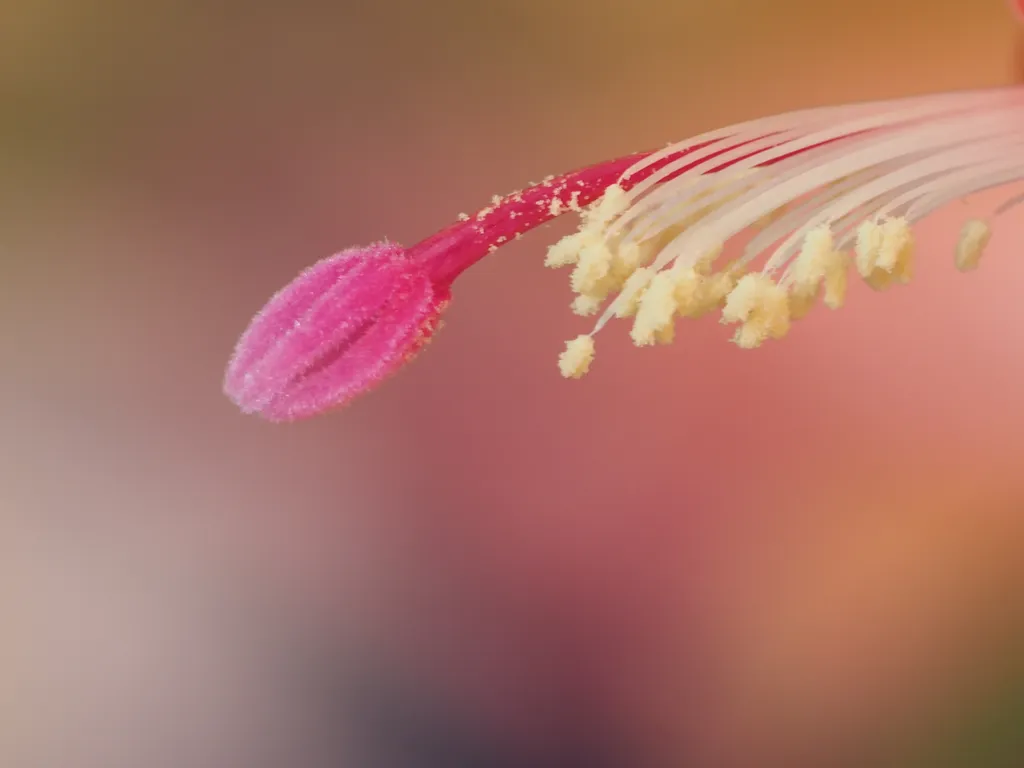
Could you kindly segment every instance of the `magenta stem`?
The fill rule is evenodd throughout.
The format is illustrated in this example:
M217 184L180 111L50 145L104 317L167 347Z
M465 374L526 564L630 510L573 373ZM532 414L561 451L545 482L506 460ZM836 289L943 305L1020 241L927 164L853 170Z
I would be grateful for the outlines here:
M413 246L408 252L411 258L426 264L435 283L451 283L464 271L501 245L547 222L566 211L588 205L598 199L608 187L617 182L623 173L650 153L639 153L571 172L545 181L504 197L465 220L460 221Z
M410 258L425 266L435 285L449 285L463 272L500 246L570 210L577 210L594 202L613 184L618 183L627 191L638 183L670 163L678 161L681 156L708 145L700 144L669 156L640 170L623 180L622 175L632 166L649 156L652 152L642 152L584 168L550 179L499 199L476 214L460 221L411 247L407 252ZM719 150L675 171L661 183L675 178L696 165L740 146L724 144ZM771 165L831 142L831 140L790 153L763 164ZM739 157L707 171L714 174L746 158Z

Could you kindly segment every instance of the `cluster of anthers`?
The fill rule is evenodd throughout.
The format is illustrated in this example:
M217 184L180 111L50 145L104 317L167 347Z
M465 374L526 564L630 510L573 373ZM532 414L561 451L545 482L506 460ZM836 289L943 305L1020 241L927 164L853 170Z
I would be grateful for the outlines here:
M843 306L850 270L878 292L910 281L914 271L914 223L951 201L1020 179L1024 172L1024 146L1018 129L1024 116L1020 92L998 91L815 110L756 121L701 136L646 157L622 175L624 180L658 162L663 165L638 185L612 185L580 214L580 228L550 247L545 264L551 268L571 267L572 310L583 317L601 313L592 331L568 341L558 363L563 377L580 378L588 372L595 355L594 337L611 319L632 319L631 339L638 347L673 342L676 321L719 312L721 323L737 326L731 340L740 348L751 349L782 338L820 302L832 310ZM975 270L992 235L988 220L972 219L965 223L951 256L957 270ZM722 264L725 241L746 231L750 236L740 256ZM684 154L686 171L665 182L677 169L664 158ZM996 209L995 216L1022 201L1018 196Z
M580 230L550 247L547 265L572 268L573 310L581 316L598 315L593 330L568 342L558 364L564 377L581 378L594 360L594 336L613 318L632 318L632 341L641 346L672 342L677 320L719 312L722 322L736 326L732 341L745 350L782 337L820 301L833 310L843 305L851 269L876 291L908 282L914 273L914 225L934 211L977 192L1024 181L1024 89L1012 88L944 94L794 112L722 128L664 148L584 168L493 200L492 204L408 248L387 242L343 251L312 266L272 298L241 337L225 378L225 390L245 410L275 420L294 420L335 408L372 388L415 356L438 329L456 278L498 247L570 210L582 216ZM991 235L989 219L968 220L953 251L954 263L962 272L976 268ZM1024 200L1017 196L991 212L995 217Z

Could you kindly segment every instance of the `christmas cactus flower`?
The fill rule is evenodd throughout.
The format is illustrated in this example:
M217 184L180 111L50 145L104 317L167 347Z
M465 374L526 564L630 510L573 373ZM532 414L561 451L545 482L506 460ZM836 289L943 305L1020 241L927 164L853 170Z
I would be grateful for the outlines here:
M418 353L438 328L458 276L504 244L558 216L569 213L579 216L579 230L553 245L546 254L548 266L570 268L575 314L595 317L588 331L567 342L558 364L563 377L580 379L593 365L596 336L610 323L629 322L631 338L638 347L673 341L678 321L717 312L738 349L751 349L784 337L820 303L833 310L842 306L851 276L880 291L908 283L914 275L914 224L967 195L1024 180L1024 89L1004 88L810 109L728 126L661 149L594 165L492 200L488 206L409 248L386 242L343 251L309 268L272 298L241 337L226 373L225 392L243 410L277 422L301 419L339 407L378 384ZM1024 199L1011 196L986 217L966 221L948 256L952 267L967 272L979 266L994 219Z

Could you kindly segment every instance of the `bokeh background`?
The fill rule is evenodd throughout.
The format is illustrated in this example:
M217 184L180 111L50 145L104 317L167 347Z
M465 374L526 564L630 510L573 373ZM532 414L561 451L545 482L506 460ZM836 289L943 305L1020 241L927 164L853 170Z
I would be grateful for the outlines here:
M383 238L412 243L499 194L546 175L767 113L814 105L1012 83L1021 75L1017 25L1003 0L433 0L190 2L107 0L0 0L0 601L0 765L13 768L227 768L506 765L662 766L1019 765L1024 718L1024 563L1024 374L1019 215L1002 218L981 271L957 276L950 251L961 221L997 198L956 205L922 225L919 275L912 287L877 295L858 287L841 313L817 313L780 345L740 354L713 321L682 330L673 347L632 350L624 332L608 329L590 377L567 384L554 367L561 344L587 324L569 313L566 277L541 268L545 246L572 224L564 222L508 246L460 279L446 327L425 355L378 392L331 416L283 428L241 416L220 393L221 374L236 337L267 297L305 265L344 246Z

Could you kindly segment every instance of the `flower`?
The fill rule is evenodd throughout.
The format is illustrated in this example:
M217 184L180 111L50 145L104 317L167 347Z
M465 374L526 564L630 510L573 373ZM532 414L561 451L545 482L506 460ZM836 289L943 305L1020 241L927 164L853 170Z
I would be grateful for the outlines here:
M851 267L875 291L906 284L914 277L914 223L963 196L1024 180L1024 89L1003 88L811 109L755 120L715 130L659 150L592 166L515 192L407 250L389 243L344 252L307 271L269 302L240 341L227 375L226 392L244 409L277 421L306 417L344 404L376 384L419 351L436 329L456 277L487 254L565 211L580 215L579 230L549 247L546 264L552 268L571 267L572 310L581 316L598 315L591 331L568 342L558 364L563 376L580 379L593 365L596 335L612 320L632 318L631 338L638 347L673 341L677 319L699 317L717 310L723 323L735 325L734 344L747 350L781 338L820 301L833 310L843 306ZM1014 197L984 219L968 220L949 254L957 270L976 269L991 235L991 221L1023 200ZM727 245L745 233L738 255L722 264Z

